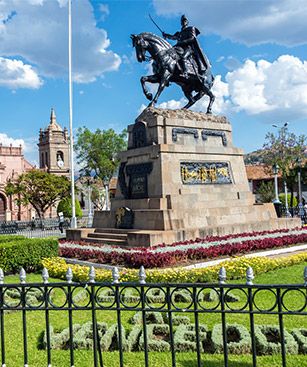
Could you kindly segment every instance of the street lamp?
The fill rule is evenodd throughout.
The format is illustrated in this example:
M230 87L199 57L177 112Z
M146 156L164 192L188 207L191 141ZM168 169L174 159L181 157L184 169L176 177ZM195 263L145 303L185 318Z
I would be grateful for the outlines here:
M305 215L304 208L302 200L302 196L301 179L301 168L302 160L301 158L297 158L296 162L298 166L298 194L299 202L298 206L299 210L299 215L303 221Z
M88 191L88 221L87 225L88 227L92 227L93 220L92 205L91 195L92 193L91 182L90 178L87 179Z
M278 174L279 168L278 164L274 164L272 168L273 168L274 179L275 189L275 199L273 201L274 204L280 204L280 202L278 192Z
M292 217L291 213L289 212L288 201L288 193L286 180L284 177L284 184L285 200L285 205L286 217L288 218Z
M105 177L103 180L103 184L105 188L105 193L106 197L105 202L106 206L106 210L110 210L109 205L109 185L110 179L109 181L108 177Z

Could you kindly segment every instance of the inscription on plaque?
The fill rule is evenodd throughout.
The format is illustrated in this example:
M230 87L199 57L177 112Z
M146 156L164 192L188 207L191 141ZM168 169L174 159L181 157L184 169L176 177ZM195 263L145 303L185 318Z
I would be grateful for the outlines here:
M145 163L130 165L126 166L126 172L129 178L129 198L144 198L148 197L148 176L151 172L153 167L152 162L147 162L149 163Z
M232 180L230 172L230 166L228 162L181 162L180 167L181 173L181 177L183 184L231 184Z

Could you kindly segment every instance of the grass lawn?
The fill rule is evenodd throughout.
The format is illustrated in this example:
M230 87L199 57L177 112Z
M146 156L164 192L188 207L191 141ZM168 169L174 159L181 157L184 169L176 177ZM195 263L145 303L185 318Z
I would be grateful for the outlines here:
M18 367L23 365L22 315L20 311L5 314L6 352L6 366L11 367ZM45 313L41 311L29 312L27 315L29 363L31 367L47 366L46 351L37 349L41 342L41 335L45 328ZM254 283L261 284L303 284L303 269L307 263L277 270L257 276ZM50 311L50 324L58 331L68 327L68 311ZM149 352L150 366L158 367L163 366L171 366L171 354L167 352ZM144 367L143 352L124 352L124 367ZM93 366L91 350L75 350L75 367L89 367ZM185 353L176 353L177 367L190 367L197 366L196 353L187 352ZM69 350L52 350L52 366L59 367L69 366ZM307 327L307 317L286 315L284 320L285 329L290 330L296 327ZM258 367L281 367L281 360L280 355L257 357ZM252 360L250 355L235 356L231 354L229 367L252 367ZM216 367L223 366L223 355L202 354L203 366ZM200 314L199 320L201 324L206 324L211 331L214 324L221 323L221 315L212 313ZM307 366L307 355L287 355L287 367ZM119 361L118 352L103 352L104 367L119 367ZM114 311L97 311L97 318L99 322L105 322L109 325L116 323L116 315ZM257 304L260 309L269 308L273 302L272 297L268 291L263 291L258 297ZM233 314L227 314L227 323L240 323L249 328L249 315ZM261 314L255 316L255 324L278 324L278 316ZM292 292L285 299L287 306L294 309L303 302L301 295ZM91 320L91 313L87 311L77 311L73 313L73 322L81 324ZM134 315L136 311L121 311L122 325L129 331L134 326L129 323L129 319ZM240 301L230 305L239 309L244 303L244 297L238 289L232 292L240 297ZM30 274L27 278L27 282L37 282L41 281L40 275ZM7 276L4 281L12 283L19 282L18 276ZM62 297L58 292L54 297L54 303L59 303ZM193 313L184 312L180 314L189 315L192 324L194 320ZM244 283L244 280L232 282L233 283ZM50 282L56 280L50 278ZM180 304L184 309L184 304Z

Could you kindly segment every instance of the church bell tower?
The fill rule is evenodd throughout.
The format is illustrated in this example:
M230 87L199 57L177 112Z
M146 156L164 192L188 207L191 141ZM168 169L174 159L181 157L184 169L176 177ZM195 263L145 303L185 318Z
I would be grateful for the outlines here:
M68 132L66 128L62 129L62 127L57 123L56 119L56 115L54 110L52 107L51 112L49 125L44 129L40 129L38 146L39 148L39 168L44 169L49 173L60 175L64 175L68 177L70 173L69 156L69 141Z

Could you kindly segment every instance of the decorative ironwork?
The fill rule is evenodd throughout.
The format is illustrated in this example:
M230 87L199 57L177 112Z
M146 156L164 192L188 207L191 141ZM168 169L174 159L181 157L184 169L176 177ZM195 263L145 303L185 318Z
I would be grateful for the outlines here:
M190 134L194 135L194 138L197 139L198 139L199 136L198 131L197 129L189 128L173 128L172 131L172 139L175 143L177 140L177 135L180 134Z
M205 129L201 131L202 138L205 142L206 141L208 136L212 136L221 137L223 145L223 146L227 146L227 138L225 132L221 131L214 130L210 129Z
M177 326L175 319L181 318L188 322L188 336L194 343L196 365L201 367L204 352L206 327L199 322L200 317L214 313L221 316L221 332L223 339L220 351L224 357L224 365L228 365L228 354L231 350L232 339L228 336L228 327L227 318L233 317L234 312L239 319L245 315L249 317L249 321L245 326L252 356L251 366L256 367L258 351L256 340L258 336L254 319L255 315L275 315L279 324L276 329L279 333L277 345L279 342L282 365L286 366L287 359L286 338L287 333L283 321L285 315L302 318L307 316L306 284L281 285L253 284L252 280L254 276L252 268L247 269L245 284L226 284L227 274L223 267L219 272L219 283L210 284L206 283L162 284L146 283L146 274L144 268L140 268L138 281L130 283L121 283L119 270L114 266L112 273L113 282L96 282L94 268L90 267L88 282L73 282L73 271L69 268L66 275L67 282L48 283L48 272L45 268L42 273L42 283L27 283L25 270L21 271L19 284L7 284L0 268L0 350L1 366L13 365L12 358L6 351L9 346L6 339L12 328L18 328L11 321L18 322L19 317L14 317L9 323L4 321L11 316L6 311L21 312L22 333L18 335L22 339L23 365L31 365L31 357L28 353L29 345L33 340L27 337L31 327L29 313L38 311L46 316L43 324L47 366L51 366L53 359L53 338L55 334L49 322L50 311L62 312L68 315L68 327L65 332L64 348L69 350L69 365L73 366L78 342L75 327L73 323L78 311L83 311L83 315L89 315L87 342L85 348L92 348L94 352L87 356L92 359L94 367L103 366L102 339L108 325L102 323L108 312L116 318L116 324L110 332L114 332L110 340L118 352L119 357L118 366L124 367L124 353L127 349L126 343L127 339L122 322L122 315L128 311L135 311L134 320L138 323L137 328L144 337L140 339L143 347L138 349L143 353L145 367L149 366L148 355L151 338L155 332L147 322L149 318L162 326L159 330L164 330L168 336L165 350L170 352L173 366L176 366L176 334L183 325ZM234 302L232 294L240 294L239 301ZM299 299L293 307L293 297ZM306 280L307 266L303 272Z
M231 184L232 182L230 171L229 162L181 162L180 166L182 182L185 184Z

